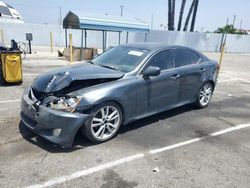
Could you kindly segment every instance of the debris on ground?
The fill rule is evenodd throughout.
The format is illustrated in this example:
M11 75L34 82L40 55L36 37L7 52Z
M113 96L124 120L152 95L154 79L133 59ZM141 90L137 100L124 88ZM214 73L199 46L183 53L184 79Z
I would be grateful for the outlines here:
M0 123L3 123L7 121L4 119L0 119Z
M157 167L153 169L153 172L159 172L160 171L158 167Z
M58 57L63 57L64 49L58 49Z

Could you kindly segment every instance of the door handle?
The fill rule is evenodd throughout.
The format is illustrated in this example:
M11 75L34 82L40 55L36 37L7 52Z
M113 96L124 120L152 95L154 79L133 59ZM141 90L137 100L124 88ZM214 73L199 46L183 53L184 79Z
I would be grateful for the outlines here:
M175 80L181 77L180 76L179 74L178 74L174 75L170 78L172 79Z
M201 67L200 72L205 72L206 70L206 68L202 68Z

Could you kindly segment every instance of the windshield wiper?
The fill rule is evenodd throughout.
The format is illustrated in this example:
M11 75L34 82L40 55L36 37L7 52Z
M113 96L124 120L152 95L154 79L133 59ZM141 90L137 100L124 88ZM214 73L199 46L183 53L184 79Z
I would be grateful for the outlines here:
M94 64L96 64L90 60L91 61L87 61L87 63Z
M107 65L100 65L99 63L99 66L107 68L114 70L118 70L115 68L113 67L115 66Z
M88 63L95 65L98 65L102 67L107 68L114 70L117 70L114 66L110 65L106 65L96 64L92 61L88 61Z

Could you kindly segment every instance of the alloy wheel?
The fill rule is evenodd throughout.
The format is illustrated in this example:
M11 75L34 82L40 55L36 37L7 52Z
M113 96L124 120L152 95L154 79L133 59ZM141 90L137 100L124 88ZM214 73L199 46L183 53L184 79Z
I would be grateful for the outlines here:
M199 101L202 106L207 106L211 99L212 93L212 89L213 91L212 85L210 83L206 83L201 89L200 92Z
M118 130L121 123L121 115L119 111L115 106L112 106L108 105L110 106L105 106L98 110L95 114L91 122L91 132L93 136L96 140L103 141L107 140L113 136L117 131Z

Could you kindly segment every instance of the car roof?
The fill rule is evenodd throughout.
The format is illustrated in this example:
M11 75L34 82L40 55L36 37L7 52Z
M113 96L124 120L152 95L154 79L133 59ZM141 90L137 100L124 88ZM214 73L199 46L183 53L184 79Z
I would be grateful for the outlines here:
M143 49L147 50L152 51L163 49L170 48L188 48L188 47L173 45L169 45L162 43L145 42L140 43L131 43L123 45L120 46L131 47L142 49Z
M194 52L204 60L208 60L210 58L208 58L203 54L195 49L189 47L177 45L169 45L162 43L146 42L143 42L139 43L132 43L121 45L122 46L127 47L131 47L146 50L152 51L150 52L152 53L159 50L164 49L171 49L175 48L180 49L188 49Z

